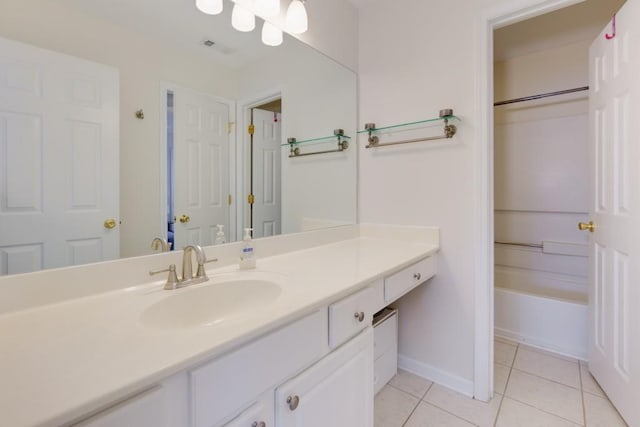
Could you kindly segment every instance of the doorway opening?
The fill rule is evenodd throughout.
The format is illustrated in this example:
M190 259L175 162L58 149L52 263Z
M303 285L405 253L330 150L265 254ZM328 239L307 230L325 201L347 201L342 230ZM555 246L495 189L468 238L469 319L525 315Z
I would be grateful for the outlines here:
M282 133L283 120L282 115L282 97L278 94L245 105L244 114L248 124L244 147L244 160L246 173L244 175L244 198L246 202L243 212L243 227L253 228L252 238L267 237L281 234L282 226L281 155Z
M589 170L588 147L589 111L589 47L623 1L599 2L588 1L494 30L494 134L494 267L494 323L496 336L583 360L587 359L588 337L588 233L578 230L577 223L588 221L589 203Z
M493 389L494 357L494 253L495 247L494 208L494 102L503 100L494 98L494 31L516 23L525 22L536 17L562 10L573 5L587 3L595 4L604 2L565 0L532 1L527 7L505 3L501 7L496 8L481 18L482 22L478 39L478 72L481 83L479 95L479 113L482 118L479 129L480 137L475 155L477 170L477 220L476 275L480 281L476 292L475 317L476 331L475 335L474 382L474 394L476 398L487 401L491 398ZM576 20L574 15L552 28L541 28L552 38L566 26ZM523 97L539 93L527 90L516 97ZM612 17L605 16L598 30L603 28ZM527 33L522 31L516 38L526 37ZM547 63L543 66L552 68L554 63ZM530 25L530 29L535 30L535 25ZM561 88L569 87L562 83ZM522 240L515 243L528 243ZM578 42L580 38L570 41Z

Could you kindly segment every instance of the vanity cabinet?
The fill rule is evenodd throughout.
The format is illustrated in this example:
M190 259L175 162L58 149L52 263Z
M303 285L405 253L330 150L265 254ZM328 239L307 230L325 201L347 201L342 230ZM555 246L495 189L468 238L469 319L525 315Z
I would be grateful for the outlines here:
M326 309L315 312L278 330L256 340L240 348L190 371L189 376L191 403L190 413L193 427L208 427L221 425L235 416L256 397L306 368L319 359L328 352L327 343L327 318Z
M275 393L276 423L277 427L317 427L338 426L369 427L373 425L373 380L372 376L373 366L373 330L369 326L365 331L299 375L277 388Z
M368 286L332 303L322 306L302 317L213 359L169 377L156 386L74 425L85 427L282 427L373 426L373 396L397 371L397 314L386 314L374 330L372 326L373 314L435 274L434 258L425 258L392 275L372 281Z

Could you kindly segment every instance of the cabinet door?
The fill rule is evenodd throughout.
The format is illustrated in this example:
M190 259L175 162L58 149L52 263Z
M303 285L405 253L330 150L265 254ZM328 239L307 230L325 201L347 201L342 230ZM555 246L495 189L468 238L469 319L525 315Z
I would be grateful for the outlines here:
M276 425L282 427L298 426L303 427L323 427L332 426L369 427L373 425L373 335L372 328L368 327L365 331L333 352L298 376L279 387L276 391Z
M228 423L223 426L225 427L273 427L273 417L274 419L273 408L274 402L273 389L257 402L243 412L237 417Z

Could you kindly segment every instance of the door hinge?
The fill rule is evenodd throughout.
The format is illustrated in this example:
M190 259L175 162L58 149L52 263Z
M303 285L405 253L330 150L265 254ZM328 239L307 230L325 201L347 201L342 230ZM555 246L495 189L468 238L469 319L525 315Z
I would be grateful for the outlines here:
M232 128L235 124L235 122L228 122L227 127L228 133L229 135L232 131Z
M230 194L228 194L228 205L231 206L232 204L232 195Z
M248 204L253 205L255 201L255 196L252 194L251 193L248 197Z
M248 127L248 132L250 135L254 135L255 129L255 128L254 124L250 124Z

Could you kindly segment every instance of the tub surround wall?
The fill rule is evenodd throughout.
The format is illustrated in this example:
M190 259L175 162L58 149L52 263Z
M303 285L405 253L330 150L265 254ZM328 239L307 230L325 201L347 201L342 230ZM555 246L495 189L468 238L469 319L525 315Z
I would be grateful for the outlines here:
M503 245L495 245L495 285L515 289L524 286L531 290L561 291L575 299L586 301L587 287L587 234L576 229L578 221L588 221L588 97L588 91L575 94L495 107L495 237L496 241L540 244L551 241L576 244L582 248L584 254L577 256L533 248ZM495 100L501 100L588 85L588 49L591 39L499 61L495 65Z

